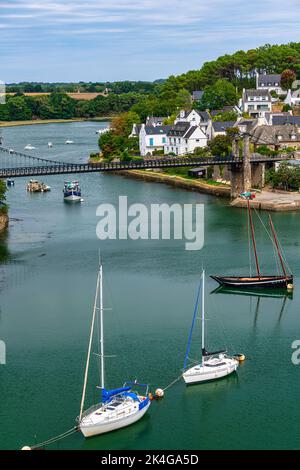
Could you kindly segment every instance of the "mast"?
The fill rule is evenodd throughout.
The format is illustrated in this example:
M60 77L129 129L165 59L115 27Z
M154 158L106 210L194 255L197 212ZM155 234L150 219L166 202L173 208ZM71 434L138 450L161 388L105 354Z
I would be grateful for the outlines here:
M279 258L284 275L287 279L287 273L283 259L279 245L277 236L275 228L270 214L269 216L269 221L273 236L275 244Z
M104 341L103 320L103 268L101 263L100 268L100 284L99 288L100 298L100 344L101 348L100 352L101 358L101 389L104 389L105 385L105 380L104 376L105 372L104 365Z
M86 390L90 360L92 343L94 328L96 314L97 306L98 294L100 278L100 271L98 275L97 282L96 293L95 297L93 313L91 326L90 333L88 351L86 365L85 372L83 389L81 402L79 420L81 420L85 401Z
M203 268L202 277L202 364L204 361L203 351L205 348L205 271Z
M256 244L254 228L253 222L251 209L250 205L249 198L247 198L247 202L249 218L251 230L251 234L255 258L257 273L260 280L261 277L259 264L258 257Z

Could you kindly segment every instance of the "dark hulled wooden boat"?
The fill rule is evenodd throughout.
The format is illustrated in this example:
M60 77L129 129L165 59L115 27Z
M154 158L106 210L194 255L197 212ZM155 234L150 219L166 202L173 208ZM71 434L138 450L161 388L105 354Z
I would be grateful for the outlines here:
M293 275L288 275L286 276L263 276L243 277L227 276L229 277L215 276L211 276L211 278L218 282L220 285L239 288L251 288L255 289L260 288L286 288L288 284L293 284Z
M257 275L255 276L221 276L215 275L210 277L223 286L231 287L241 289L263 289L278 288L293 289L293 275L287 272L287 270L281 251L279 243L273 222L271 216L269 216L269 222L273 238L273 242L277 252L282 270L282 275L266 276L261 274L257 251L252 213L250 205L250 199L252 199L251 193L247 193L242 195L247 200L247 204L249 221L249 225L251 229L251 236L256 267Z

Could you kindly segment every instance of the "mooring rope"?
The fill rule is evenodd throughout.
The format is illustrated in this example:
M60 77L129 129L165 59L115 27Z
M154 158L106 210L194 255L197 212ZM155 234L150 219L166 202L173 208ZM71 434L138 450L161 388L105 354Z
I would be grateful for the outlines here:
M65 432L47 440L38 444L36 444L32 446L30 446L32 450L36 449L41 448L59 441L67 437L68 437L74 433L78 430L78 427L76 426L66 431Z
M182 374L179 374L181 375L174 380L168 385L164 388L163 389L164 392L170 388L174 385L182 378Z

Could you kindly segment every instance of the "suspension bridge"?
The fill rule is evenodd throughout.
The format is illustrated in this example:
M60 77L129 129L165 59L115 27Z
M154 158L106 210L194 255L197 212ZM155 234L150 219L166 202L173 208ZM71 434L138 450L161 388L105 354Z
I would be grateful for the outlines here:
M243 165L244 159L241 157L232 156L224 158L220 157L216 157L204 158L196 156L147 159L139 161L120 162L116 161L112 162L86 163L73 163L63 162L25 154L0 146L0 178L10 178L40 176L50 175L101 172L110 172L124 170L166 169L180 167L204 167L216 165L229 165L235 167L239 167ZM270 156L255 154L250 155L250 163L255 164L263 164L267 163L271 164L292 158L286 155Z

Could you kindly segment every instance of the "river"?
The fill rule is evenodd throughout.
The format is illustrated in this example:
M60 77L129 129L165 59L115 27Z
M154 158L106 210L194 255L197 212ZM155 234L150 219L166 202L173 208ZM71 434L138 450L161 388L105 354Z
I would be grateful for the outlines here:
M64 204L62 196L64 175L44 177L53 190L46 194L30 194L26 192L26 179L19 178L8 192L11 222L7 236L1 237L0 294L0 339L6 343L6 365L0 365L0 449L14 449L45 440L72 427L79 412L88 339L96 281L99 246L104 260L105 306L113 309L105 311L105 353L115 356L106 359L107 386L119 386L123 381L137 378L151 384L151 388L164 387L178 376L182 367L202 263L208 274L248 273L248 234L245 211L238 209L230 209L224 200L159 184L149 183L110 174L79 174L84 203L73 206ZM235 374L223 380L188 388L180 381L167 391L164 400L153 403L147 415L138 423L120 431L86 440L78 433L51 448L66 449L299 449L299 421L300 367L292 364L292 343L300 338L299 319L300 299L298 285L300 266L299 234L300 220L298 213L275 213L274 221L296 278L293 298L260 298L253 296L210 293L218 286L209 277L206 284L208 349L228 348L245 354L247 359ZM186 251L181 240L163 241L99 241L96 236L96 209L100 203L117 203L119 195L127 195L129 202L156 203L205 203L205 246L200 252ZM4 145L22 151L29 142L37 148L34 154L57 160L83 162L97 147L96 130L107 125L103 123L75 123L28 126L2 129ZM257 227L257 241L264 271L274 271L273 249L263 228ZM91 405L98 395L96 366L97 357L93 356L87 401ZM192 357L196 359L200 352L200 332L197 325L193 340ZM74 140L74 145L64 145L66 139ZM47 141L53 141L53 149L47 149Z

